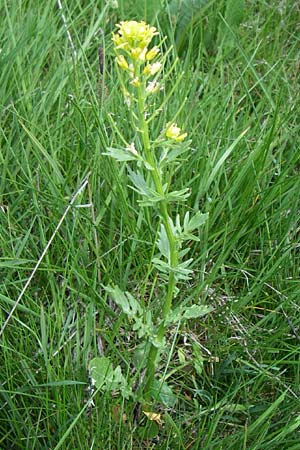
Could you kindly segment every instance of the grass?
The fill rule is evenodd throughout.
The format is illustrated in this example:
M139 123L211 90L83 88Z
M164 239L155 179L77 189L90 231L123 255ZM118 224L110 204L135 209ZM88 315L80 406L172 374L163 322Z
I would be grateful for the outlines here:
M113 64L110 34L117 21L152 14L147 9L136 11L133 2L123 0L117 4L101 1L63 2L61 11L58 2L5 2L1 5L0 102L1 106L0 189L0 300L1 304L0 449L160 449L253 450L298 449L300 440L299 359L299 194L300 190L299 171L299 7L296 1L276 2L245 1L244 20L234 32L234 46L212 33L209 42L205 43L208 31L220 28L222 2L210 2L189 29L179 51L180 60L173 75L174 83L185 70L177 91L152 127L160 128L188 99L177 120L193 140L190 158L173 174L174 188L190 187L189 208L209 213L209 220L200 230L201 242L191 242L194 279L180 287L180 301L200 299L203 304L213 305L214 311L204 318L173 329L168 338L168 347L162 368L179 399L174 408L156 407L164 424L158 426L144 417L135 423L135 404L112 394L92 392L87 371L89 360L100 354L109 355L128 377L136 377L130 360L138 342L112 302L104 294L100 284L114 283L153 304L159 301L159 280L150 266L157 231L155 218L148 209L138 207L137 196L128 186L126 168L101 155L108 146L121 145L107 115L112 114L129 140L128 112L121 95ZM176 30L161 2L156 2L160 12L154 22L168 38L167 44L176 43ZM45 255L16 307L16 302L45 248ZM105 48L105 71L99 75L98 46ZM62 11L77 53L70 46ZM4 324L12 308L16 308L4 329ZM229 147L246 131L232 151ZM173 214L182 209L173 204ZM79 191L84 179L88 183ZM68 207L74 194L74 205Z

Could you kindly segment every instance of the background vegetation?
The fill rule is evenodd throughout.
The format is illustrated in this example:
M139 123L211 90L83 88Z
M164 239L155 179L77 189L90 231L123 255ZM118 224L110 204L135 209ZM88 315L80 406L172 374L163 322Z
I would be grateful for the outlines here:
M63 1L3 0L0 7L0 116L0 302L1 306L0 449L205 449L298 450L300 438L299 363L300 334L299 295L299 114L300 9L298 1L176 0ZM156 406L160 424L143 417L135 421L135 405L110 394L97 394L92 405L88 363L96 355L109 355L130 378L136 376L130 362L137 342L114 304L104 294L100 284L116 283L140 297L159 302L159 279L149 270L157 229L148 209L138 207L136 194L127 187L126 168L101 155L108 146L118 145L119 139L106 116L111 113L129 140L128 111L120 92L112 57L111 32L118 21L135 18L148 20L168 36L166 45L174 44L172 57L181 57L174 72L174 82L184 70L182 81L167 109L162 110L155 127L173 116L187 96L187 103L177 120L192 140L191 157L174 173L174 188L190 187L189 208L209 213L209 219L201 229L200 242L191 242L194 265L194 279L181 287L180 298L199 299L215 309L201 321L189 321L188 327L176 327L168 337L169 350L164 358L169 380L179 399L174 407ZM4 329L4 323L46 247L45 255ZM247 133L232 152L228 150L232 142L246 129ZM100 74L98 56L99 46L104 52L104 68ZM76 192L72 207L68 202ZM174 214L181 208L174 203ZM84 180L88 183L78 192Z

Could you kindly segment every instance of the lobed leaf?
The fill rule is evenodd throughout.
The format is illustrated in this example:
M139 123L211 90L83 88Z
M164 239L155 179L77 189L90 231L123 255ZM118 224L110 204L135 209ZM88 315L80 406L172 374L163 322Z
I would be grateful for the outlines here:
M106 150L108 151L101 154L104 155L106 155L111 157L119 162L133 161L135 160L136 162L137 158L137 157L127 149L121 149L110 147Z

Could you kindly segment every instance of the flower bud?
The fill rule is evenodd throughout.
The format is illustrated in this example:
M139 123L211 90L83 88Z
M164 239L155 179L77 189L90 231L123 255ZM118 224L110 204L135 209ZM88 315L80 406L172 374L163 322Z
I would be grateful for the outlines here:
M115 58L116 60L116 62L121 69L125 70L129 69L127 68L129 67L127 62L124 56L123 55L119 55Z
M146 59L147 61L151 61L152 59L156 57L159 52L160 51L158 47L154 47L148 51L146 55Z

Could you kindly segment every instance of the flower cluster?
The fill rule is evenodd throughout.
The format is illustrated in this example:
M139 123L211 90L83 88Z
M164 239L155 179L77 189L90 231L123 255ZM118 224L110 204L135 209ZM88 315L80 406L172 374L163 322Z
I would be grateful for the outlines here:
M162 59L153 61L160 53L160 49L156 46L150 47L153 37L159 34L156 28L147 24L143 21L139 22L133 20L131 21L122 21L117 25L118 31L112 35L112 39L116 56L116 62L119 68L126 72L129 78L129 84L137 89L143 89L145 96L156 93L161 87L157 77L150 79L161 72L162 64ZM165 136L174 142L181 142L186 138L187 133L182 132L176 123L168 123L165 132ZM124 86L125 101L131 106L132 102L136 94L131 95Z
M115 50L124 50L132 60L150 61L157 55L159 51L156 47L148 51L148 46L154 36L158 34L155 27L152 27L143 21L139 22L135 21L123 21L116 26L119 28L118 32L114 34L112 39L115 45Z
M159 62L149 63L159 55L160 49L156 46L149 48L149 46L154 36L158 34L155 27L152 27L144 22L130 21L122 21L117 26L119 29L117 33L113 33L112 41L113 41L116 53L116 62L121 69L128 72L133 79L131 84L137 88L140 84L139 79L136 79L136 70L137 64L144 64L143 75L147 78L153 76L160 71L162 64Z
M178 127L176 123L172 123L167 125L166 133L166 137L177 142L181 142L187 137L187 133L181 133L181 129Z

